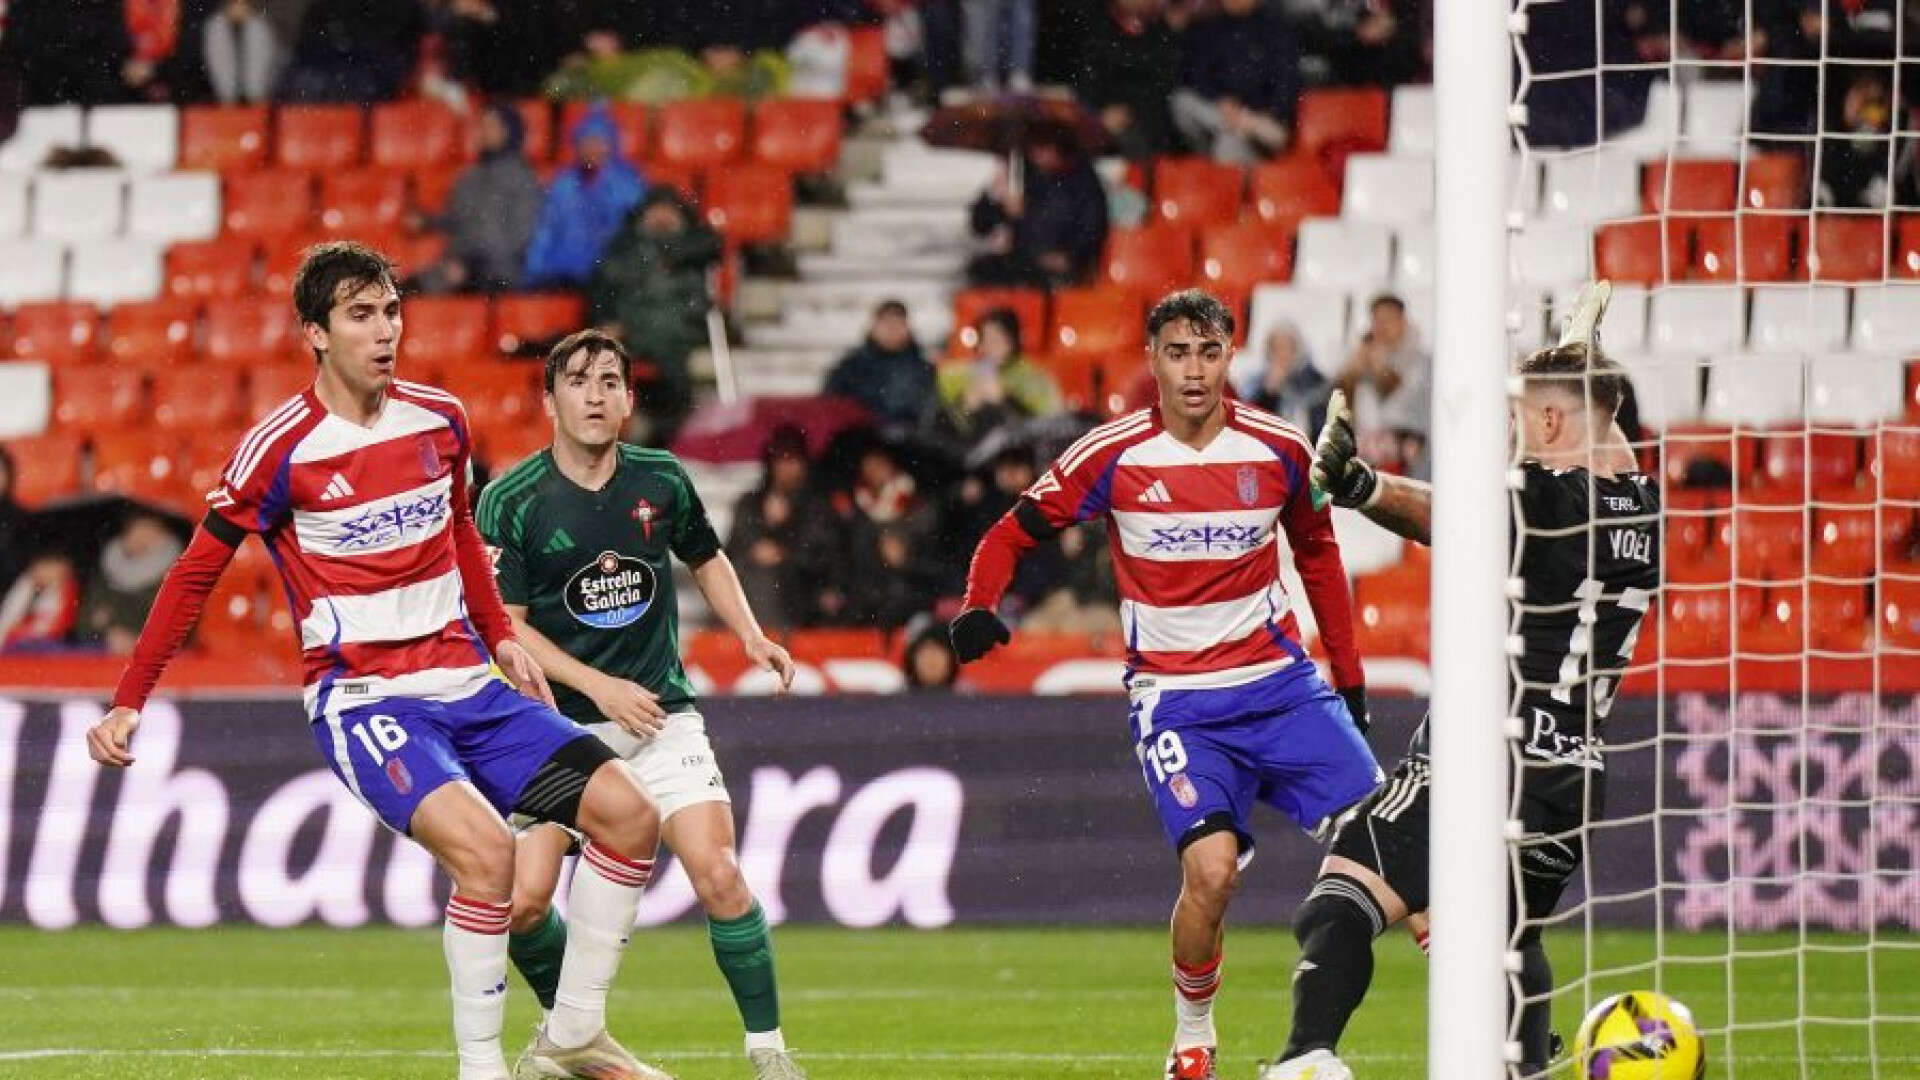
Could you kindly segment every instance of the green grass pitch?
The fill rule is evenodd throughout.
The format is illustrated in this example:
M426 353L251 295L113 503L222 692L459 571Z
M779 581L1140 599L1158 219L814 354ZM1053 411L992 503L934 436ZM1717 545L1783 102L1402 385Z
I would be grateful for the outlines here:
M438 932L383 930L38 931L0 928L0 1078L449 1078L454 1075ZM793 927L777 931L788 1037L816 1080L996 1080L1000 1078L1157 1078L1172 1014L1163 935L1155 930L844 931ZM1869 1077L1868 1054L1877 1054L1882 1078L1920 1076L1920 1024L1911 1019L1868 1024L1870 980L1877 1015L1920 1015L1920 953L1909 936L1883 939L1873 953L1809 950L1803 977L1794 955L1701 963L1669 964L1666 986L1710 1026L1726 1023L1730 977L1743 1028L1734 1039L1712 1037L1710 1077L1798 1078L1801 1038L1818 1076ZM743 1080L737 1020L699 928L678 927L637 933L613 1001L612 1028L630 1046L687 1080ZM1241 927L1230 932L1225 987L1219 1008L1224 1079L1247 1080L1282 1039L1293 942L1285 928ZM1404 933L1382 939L1374 988L1342 1045L1360 1080L1425 1078L1425 963ZM1653 959L1650 933L1605 933L1591 943L1594 957L1615 968ZM515 977L507 1027L510 1052L517 1052L534 1019L531 997ZM1725 957L1726 935L1669 936L1666 956ZM1580 970L1583 942L1566 932L1552 939L1561 982ZM1741 935L1741 951L1762 952L1795 944L1791 936ZM1653 983L1642 971L1595 982L1594 994ZM1578 995L1558 1007L1556 1025L1570 1035L1580 1007ZM1796 1028L1804 990L1806 1011L1825 1020ZM1863 939L1822 936L1818 946L1845 946Z

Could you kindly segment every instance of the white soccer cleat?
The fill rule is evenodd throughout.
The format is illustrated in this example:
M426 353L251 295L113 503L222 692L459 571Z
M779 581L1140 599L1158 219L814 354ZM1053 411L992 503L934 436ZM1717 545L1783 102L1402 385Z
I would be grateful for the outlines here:
M516 1064L512 1080L561 1080L568 1077L577 1080L675 1080L669 1073L639 1061L604 1030L582 1047L563 1048L550 1041L542 1030L537 1033Z
M1283 1062L1277 1062L1264 1068L1259 1075L1258 1080L1355 1080L1352 1071L1327 1049L1317 1049Z

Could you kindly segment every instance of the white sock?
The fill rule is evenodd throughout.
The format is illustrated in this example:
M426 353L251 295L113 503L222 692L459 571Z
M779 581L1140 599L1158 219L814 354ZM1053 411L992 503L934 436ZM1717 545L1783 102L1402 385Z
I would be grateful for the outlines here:
M585 846L569 892L568 937L554 1006L546 1025L546 1036L558 1046L569 1048L585 1045L604 1029L607 995L631 933L639 900L652 868L652 862L629 860L590 843Z
M750 1053L755 1050L766 1049L785 1051L786 1047L782 1030L778 1028L765 1032L745 1032L745 1050Z
M501 1041L506 996L507 936L510 905L470 899L456 895L447 902L443 941L451 982L453 1018L461 1080L502 1080L508 1076Z
M1217 956L1210 962L1197 968L1188 968L1175 961L1173 967L1176 1013L1175 1050L1217 1046L1217 1037L1212 1015L1213 1003L1221 982L1221 957Z

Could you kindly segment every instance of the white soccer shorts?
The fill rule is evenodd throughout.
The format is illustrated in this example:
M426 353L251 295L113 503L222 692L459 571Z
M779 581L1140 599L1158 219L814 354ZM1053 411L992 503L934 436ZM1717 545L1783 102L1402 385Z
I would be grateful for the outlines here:
M612 722L587 725L587 729L607 743L627 764L632 773L656 803L663 822L685 807L707 802L730 802L730 796L706 732L703 718L697 710L689 709L669 714L662 730L651 738L636 737Z

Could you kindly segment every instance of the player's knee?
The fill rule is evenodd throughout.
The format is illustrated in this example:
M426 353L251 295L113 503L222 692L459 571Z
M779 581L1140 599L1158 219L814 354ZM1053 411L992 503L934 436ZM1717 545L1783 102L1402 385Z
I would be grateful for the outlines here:
M1197 901L1214 907L1225 907L1237 889L1240 877L1237 858L1226 858L1194 860L1186 865L1184 871L1184 888Z
M730 848L719 857L711 860L690 875L692 885L703 909L710 915L725 918L736 918L751 908L753 898Z
M1297 912L1294 921L1294 936L1304 952L1317 950L1334 938L1350 941L1370 942L1385 929L1386 920L1379 903L1364 886L1350 878L1338 874L1322 877Z
M512 892L514 860L514 845L511 833L502 825L492 828L477 828L464 832L457 840L444 846L439 855L458 893L483 899L506 899Z
M602 765L591 780L580 808L579 826L590 840L622 856L635 859L649 858L658 844L660 829L660 817L656 806L634 780L624 765L615 760Z
M516 889L512 902L509 927L511 933L522 934L532 931L545 923L551 910L551 902L549 898L528 894Z

